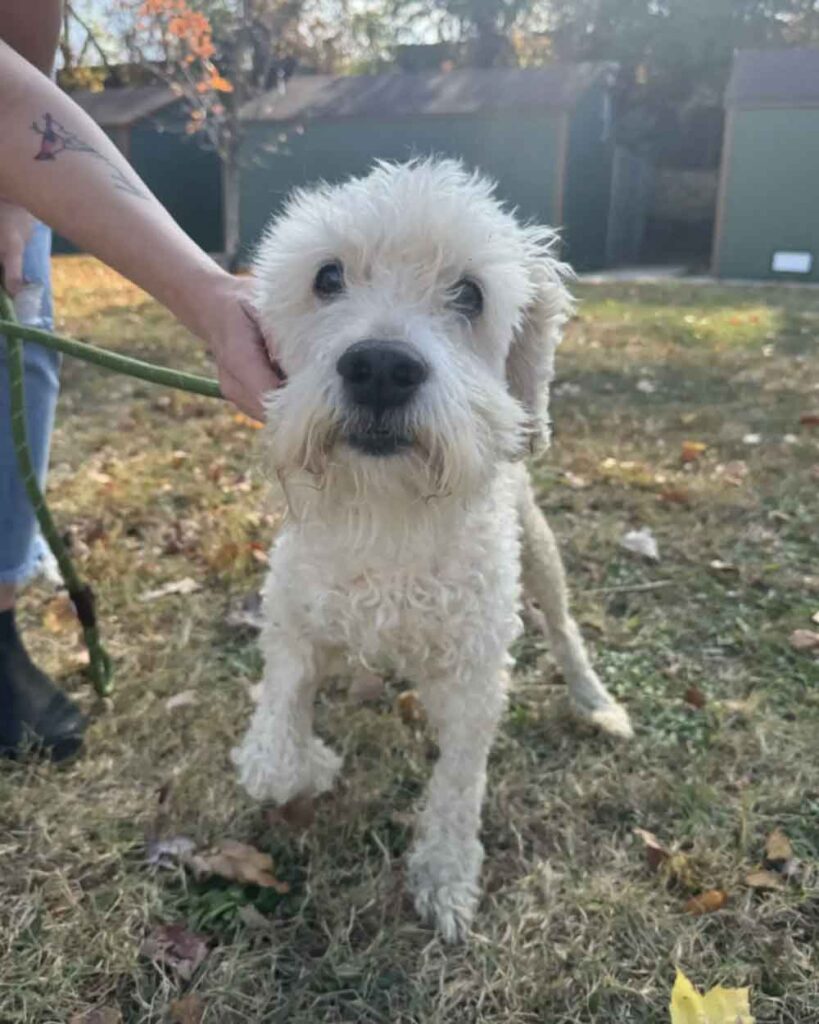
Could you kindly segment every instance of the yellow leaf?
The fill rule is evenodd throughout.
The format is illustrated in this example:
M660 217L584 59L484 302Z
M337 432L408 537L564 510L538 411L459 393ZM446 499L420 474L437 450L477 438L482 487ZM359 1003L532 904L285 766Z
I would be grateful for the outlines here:
M749 994L748 988L728 989L718 986L712 989L703 996L696 989L687 977L678 969L670 1003L671 1024L754 1024L754 1018L750 1015Z
M703 998L697 991L687 977L678 968L672 992L670 1008L671 1014L671 1024L705 1024L706 1019L704 1015Z
M749 994L749 988L729 989L717 986L705 994L703 998L703 1004L706 1024L754 1024L754 1018L750 1015Z

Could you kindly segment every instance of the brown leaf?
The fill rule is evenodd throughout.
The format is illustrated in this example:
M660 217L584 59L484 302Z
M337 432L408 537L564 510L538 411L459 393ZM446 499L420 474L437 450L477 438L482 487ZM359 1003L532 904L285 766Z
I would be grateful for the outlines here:
M98 1007L74 1013L69 1020L69 1024L121 1024L122 1020L122 1016L119 1008L108 1006L106 1007Z
M660 492L658 496L661 501L668 504L674 504L684 506L691 506L691 495L687 490L680 488L669 487Z
M749 873L745 878L746 884L750 887L755 889L772 890L780 890L785 888L784 884L780 876L774 872L769 870L757 870Z
M699 460L707 449L707 444L695 441L683 441L681 448L681 461L684 463L691 463Z
M686 913L693 915L702 915L718 911L726 905L728 898L727 893L723 890L716 889L704 892L687 900L683 908Z
M58 595L48 602L43 615L43 625L50 633L61 633L77 627L77 619L73 604L67 595Z
M183 980L189 980L208 954L208 946L205 937L189 930L183 922L177 922L172 924L156 926L142 943L141 954L158 963L166 965Z
M424 710L417 691L413 690L406 690L399 695L397 699L397 705L400 716L405 725L416 725L422 722L425 717Z
M819 649L819 633L811 630L803 629L796 629L791 634L789 640L792 648L799 651L810 651Z
M707 704L707 696L695 685L691 685L686 690L684 694L684 699L686 703L698 709L702 709Z
M767 837L765 845L765 867L774 867L783 865L793 859L793 850L790 840L781 828L776 828Z
M282 894L289 891L289 885L278 880L273 873L274 865L270 855L262 852L251 845L228 839L223 841L214 849L203 854L192 855L185 862L195 875L202 877L216 875L227 880L237 881L243 884L253 884L265 888L271 888Z
M645 849L646 859L651 869L656 870L665 862L669 859L671 855L669 850L661 844L656 835L646 830L639 828L634 828L633 832L642 840L645 845Z
M205 1010L205 1004L199 995L195 993L189 993L188 995L172 1001L169 1007L170 1024L200 1024L203 1018Z
M800 418L800 425L814 427L819 426L819 412L809 412L801 415Z

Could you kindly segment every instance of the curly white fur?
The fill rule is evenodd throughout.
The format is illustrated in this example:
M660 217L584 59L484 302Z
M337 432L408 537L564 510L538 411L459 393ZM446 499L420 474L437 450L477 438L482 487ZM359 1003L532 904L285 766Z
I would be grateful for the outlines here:
M366 178L298 194L268 231L255 264L259 308L289 382L270 397L265 453L285 490L292 514L273 547L266 589L262 647L266 660L263 694L247 735L234 755L242 783L253 797L281 802L330 789L341 762L312 732L312 701L320 681L341 667L392 670L418 687L441 746L409 859L409 877L418 910L450 941L465 936L475 911L483 852L478 836L488 753L504 706L510 645L520 631L522 537L528 585L540 604L577 712L615 735L630 735L628 717L596 679L567 606L563 573L554 539L535 504L520 454L547 431L547 389L561 327L571 307L565 268L554 257L555 236L548 229L522 226L494 200L491 184L450 161L426 161L378 166ZM429 377L400 416L400 429L412 442L388 457L365 454L347 441L356 417L336 367L341 354L361 339L390 339L410 345L430 369ZM329 301L314 294L315 272L327 260L340 261L345 291ZM483 311L470 319L453 307L453 289L467 274L483 292Z

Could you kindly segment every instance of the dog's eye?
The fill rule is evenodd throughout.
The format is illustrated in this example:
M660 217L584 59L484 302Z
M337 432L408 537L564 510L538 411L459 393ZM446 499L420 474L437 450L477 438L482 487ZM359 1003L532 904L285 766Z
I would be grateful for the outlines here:
M345 288L343 265L339 261L335 260L323 264L316 273L313 286L314 291L320 298L331 298L343 292Z
M482 289L477 282L467 276L458 281L451 293L450 305L458 312L470 318L475 318L481 314L484 302Z

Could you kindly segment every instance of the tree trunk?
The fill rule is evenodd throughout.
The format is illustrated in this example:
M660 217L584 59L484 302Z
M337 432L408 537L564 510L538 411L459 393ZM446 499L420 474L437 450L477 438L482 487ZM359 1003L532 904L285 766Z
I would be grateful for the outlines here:
M241 196L240 183L240 171L238 146L231 146L222 161L223 228L224 232L224 254L226 267L232 271L237 269L240 251L240 200Z

